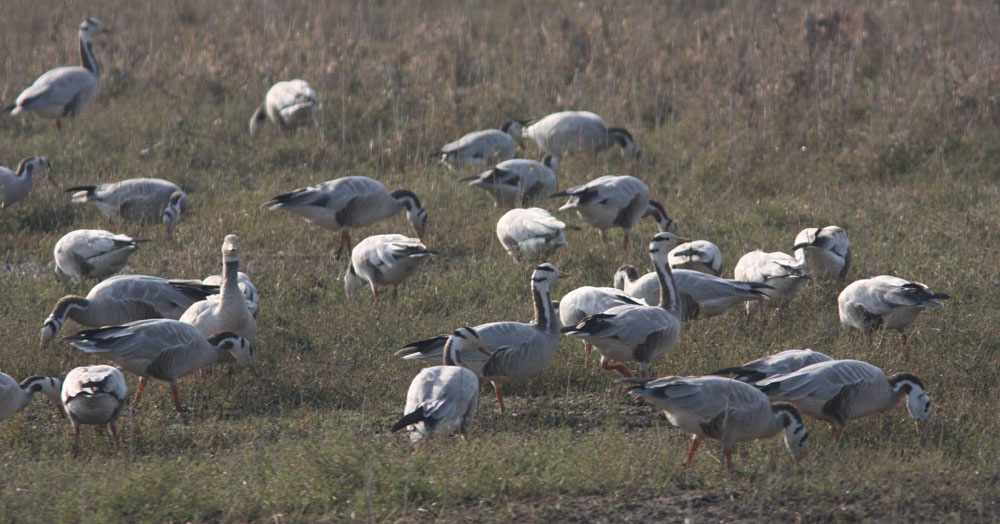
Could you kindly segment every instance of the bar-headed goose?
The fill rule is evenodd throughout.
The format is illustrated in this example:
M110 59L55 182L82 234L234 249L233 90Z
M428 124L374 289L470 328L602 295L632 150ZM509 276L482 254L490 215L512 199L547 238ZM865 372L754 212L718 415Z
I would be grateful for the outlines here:
M829 423L836 440L840 440L847 421L891 409L905 396L909 397L907 405L912 418L918 423L927 419L932 411L931 402L920 379L908 373L898 373L888 377L880 368L859 360L831 360L810 365L788 374L779 375L756 382L755 386L774 400L789 401L806 414Z
M51 162L43 157L27 157L22 160L14 171L0 165L0 210L29 195L33 185L33 173L37 172L48 175L52 168ZM50 176L46 177L53 186L57 185Z
M58 411L62 414L61 402L59 397L61 384L59 380L55 378L39 376L28 377L19 383L10 376L0 372L0 421L6 419L27 406L33 394L40 391L57 406Z
M741 366L721 369L710 373L714 375L736 375L735 379L742 382L753 383L769 377L793 372L810 365L820 362L833 360L833 358L825 354L808 349L790 349L765 357L748 362Z
M657 379L623 379L624 382L636 384L636 388L629 391L630 395L645 399L663 411L672 424L693 434L686 460L681 466L687 468L691 463L695 452L702 440L709 438L721 441L727 469L732 469L732 455L735 443L768 438L784 430L784 443L797 462L808 448L808 433L798 409L787 403L772 404L766 396L752 386L729 378L711 376L693 377L670 376Z
M53 249L56 276L59 280L74 279L81 283L88 279L101 279L120 271L127 263L129 258L138 247L139 243L148 241L145 239L135 239L123 234L116 234L103 230L74 230L59 239Z
M113 183L71 187L65 191L73 193L71 202L79 204L88 203L97 208L104 216L115 217L130 221L149 222L162 222L169 233L176 226L181 214L189 207L187 195L175 183L155 178L135 178Z
M240 260L240 252L239 237L231 234L225 237L222 246L223 272L219 298L215 299L209 298L192 304L178 320L195 326L207 338L217 332L228 331L246 339L252 344L255 340L257 332L256 322L248 307L247 301L238 287L238 272ZM229 361L224 354L222 361Z
M573 209L585 221L599 230L602 241L606 241L605 230L612 227L622 227L624 231L624 246L628 246L629 237L634 226L644 216L654 216L661 232L676 230L676 224L666 214L662 205L649 199L650 194L647 186L635 177L606 175L585 184L551 195L553 197L569 196L569 201L558 209L561 211Z
M247 274L241 271L237 272L237 279L239 290L243 295L247 302L247 306L251 314L256 318L259 311L260 296L255 286ZM220 287L223 280L223 275L219 274L217 275L211 275L200 282L205 285ZM211 296L205 298L221 298L219 297Z
M459 181L469 181L470 186L481 188L488 192L494 201L494 207L505 206L526 206L535 201L548 198L557 190L558 184L556 174L558 167L558 159L547 153L540 162L526 159L513 159L504 161L477 176L464 178Z
M682 298L682 303L685 320L700 317L711 317L720 315L733 306L746 301L768 299L763 289L770 289L769 285L726 279L697 271L682 269L673 269L672 274ZM657 273L653 272L640 276L635 266L626 265L619 268L614 277L614 286L633 296L652 304L658 303L660 294Z
M117 446L118 436L116 423L126 404L127 387L122 373L115 367L104 365L76 367L68 373L62 383L61 394L61 403L72 425L74 433L73 456L78 452L80 425L105 425L110 436Z
M603 119L594 113L583 111L565 111L550 114L541 118L527 121L523 125L521 131L522 136L533 140L543 152L559 157L574 153L597 153L615 145L621 146L623 155L638 159L641 153L640 149L629 132L622 128L608 128Z
M808 228L799 232L794 241L793 252L797 261L807 267L812 278L819 280L829 280L838 279L843 282L850 268L852 255L849 240L845 231L837 226L825 226L827 227Z
M518 263L525 257L530 258L548 258L560 247L567 244L563 230L570 226L552 216L548 211L540 208L515 208L504 214L497 222L496 231L497 236L504 248Z
M261 206L273 210L283 209L300 216L313 225L341 232L341 238L336 257L341 257L344 249L351 250L350 231L354 228L371 224L405 210L407 218L418 237L422 237L426 229L427 214L416 195L407 190L397 190L390 193L381 183L365 176L352 176L331 180L318 185L298 189L275 197Z
M344 276L345 293L350 297L367 282L374 296L378 296L378 289L383 286L399 284L412 276L425 260L438 253L429 249L417 239L398 234L370 235L352 249L350 262Z
M713 243L705 240L696 240L679 245L669 253L669 264L673 270L684 269L696 271L716 276L722 275L723 259L720 249Z
M493 129L471 132L454 141L443 146L434 156L440 156L442 162L450 167L454 166L458 167L488 163L496 163L512 159L515 155L517 143L521 141L521 127L519 122L513 121L502 125L500 129Z
M808 277L806 265L800 263L792 256L782 252L765 253L759 249L744 255L739 260L734 269L734 276L736 280L766 284L772 289L761 288L769 298L766 302L762 300L746 302L748 316L764 305L780 308L790 303L800 291Z
M907 342L906 329L924 309L934 309L942 306L941 300L951 298L947 294L933 292L924 284L886 275L866 279L858 280L845 287L838 297L839 313L841 324L860 331L866 336L879 329L890 329L898 331L904 344Z
M632 296L617 288L583 286L567 293L559 300L558 314L562 326L574 326L590 315L601 313L616 306L627 305L647 305L642 300ZM590 343L584 340L585 358L585 365L588 360L592 347Z
M319 124L317 116L319 107L316 93L309 83L300 79L276 82L267 92L264 103L255 111L249 123L250 137L256 137L265 122L269 120L282 131L292 131L300 127L309 127L319 129Z
M485 343L473 328L463 327L455 331L447 340L444 347L444 365L423 368L414 378L409 386L403 417L391 427L392 433L408 427L410 440L416 442L432 435L450 435L459 430L464 441L472 427L479 399L479 378L471 371L463 366L462 354L472 351L478 351L489 357Z

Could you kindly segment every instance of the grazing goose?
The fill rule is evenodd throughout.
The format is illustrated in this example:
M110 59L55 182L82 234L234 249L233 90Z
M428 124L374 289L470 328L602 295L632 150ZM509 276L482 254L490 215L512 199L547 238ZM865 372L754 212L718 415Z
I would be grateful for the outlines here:
M662 204L649 199L649 189L644 183L632 176L616 176L606 175L582 185L551 195L551 197L570 196L568 202L558 209L561 211L574 209L583 220L599 229L602 241L606 242L605 230L612 227L622 227L624 231L624 244L627 249L631 231L640 218L651 215L655 218L661 232L676 230L676 224L666 214Z
M841 324L860 331L866 336L879 329L890 329L898 331L904 344L909 340L905 331L924 309L940 308L942 304L939 300L951 298L946 294L933 292L924 284L886 275L866 279L858 280L845 287L838 297L839 313Z
M399 284L411 277L427 258L438 253L430 250L417 239L398 234L386 234L367 237L353 248L350 263L344 277L345 294L352 295L367 282L376 298L380 286ZM395 295L395 286L392 291Z
M61 403L72 425L74 433L73 456L78 455L79 425L106 425L107 431L117 446L118 438L116 423L126 404L127 387L122 373L115 367L104 365L76 367L68 373L62 383L61 396Z
M563 276L554 265L546 263L536 267L531 278L531 288L534 310L534 320L530 323L508 321L487 323L474 327L484 342L490 357L485 359L474 353L464 357L463 364L477 375L492 382L501 413L505 411L501 383L529 378L538 374L551 362L558 348L559 326L550 297L550 288L555 281ZM396 355L408 360L440 361L447 335L440 335L433 338L412 343L397 351Z
M159 318L179 319L191 305L218 292L218 286L205 285L187 281L177 281L142 275L119 275L106 279L92 288L85 297L70 295L62 297L57 303L41 328L41 346L47 346L64 325L68 318L84 326L95 327L124 324L132 321Z
M602 313L614 307L624 305L647 305L644 301L615 288L584 286L566 293L559 301L558 314L562 326L575 326L585 318L596 313ZM584 340L585 358L585 364L587 363L592 347L590 343Z
M416 442L435 434L447 436L459 430L464 441L472 427L479 399L479 378L470 370L462 366L462 352L477 351L489 356L485 343L473 328L463 327L455 331L447 340L444 347L444 365L423 368L413 379L408 390L404 416L391 427L392 433L408 427L410 440Z
M745 363L741 366L721 369L710 373L714 375L736 375L735 379L742 382L753 383L774 376L794 372L806 366L821 362L833 360L833 358L825 354L808 349L791 349Z
M37 170L47 175L52 168L51 162L43 157L27 157L20 162L15 171L0 166L0 210L29 195L33 185L33 173ZM46 178L55 187L55 183L50 176Z
M852 254L847 234L843 229L837 226L827 226L820 228L807 228L798 233L794 241L793 252L797 261L808 268L811 277L820 280L829 280L838 279L843 282L851 266Z
M351 250L350 232L353 228L368 225L406 210L407 217L417 236L422 238L426 228L427 214L416 195L406 190L396 190L391 193L380 183L370 178L361 176L351 176L331 180L318 185L299 189L275 197L261 206L273 210L284 209L300 216L313 225L333 230L341 230L341 239L337 249L337 258L342 255L344 248Z
M260 296L256 288L248 276L241 271L237 273L237 280L239 289L246 300L248 309L255 319L259 311ZM223 277L221 274L208 276L200 282L205 285L220 287L222 283ZM211 296L206 298L212 299L217 297Z
M521 128L519 122L507 122L499 129L493 129L471 132L463 136L458 140L447 144L440 149L434 156L440 155L441 161L450 167L454 166L458 167L488 163L496 163L509 160L514 157L517 144L521 139Z
M319 105L316 93L307 81L299 79L294 80L277 82L269 90L266 95L265 101L254 113L250 120L249 127L251 137L256 137L265 123L268 119L282 131L291 131L301 127L310 127L320 129L317 116Z
M809 365L789 374L779 375L759 381L754 385L774 400L789 401L806 414L829 423L837 442L842 438L846 423L851 420L890 409L896 405L903 396L908 396L907 406L912 417L918 423L927 419L932 411L931 402L920 379L908 373L898 373L888 377L880 368L859 360L832 360Z
M779 308L786 306L797 295L808 278L806 265L798 263L791 255L781 252L765 253L759 249L741 256L734 269L734 275L736 280L766 284L772 289L762 288L764 293L768 295L767 305ZM746 302L748 317L760 307L766 303L762 300Z
M616 370L627 377L632 376L623 363L610 365L607 360L628 361L638 361L640 366L640 376L646 376L652 361L662 355L678 341L682 322L678 292L667 260L669 251L680 242L673 233L658 233L649 245L649 253L659 279L660 299L656 306L628 304L614 307L603 312L588 316L575 325L562 328L563 333L582 338L596 348L601 354L601 365L603 369Z
M726 279L697 271L682 269L672 269L674 280L681 295L685 321L699 316L710 317L720 315L736 304L752 300L764 300L768 298L763 290L770 289L769 285ZM648 273L640 277L637 269L629 264L618 269L614 278L614 287L651 304L659 303L659 282L656 272Z
M178 223L181 213L185 212L189 204L186 194L175 183L155 178L135 178L117 182L67 188L66 192L73 192L72 202L77 204L88 203L93 205L106 217L117 217L129 221L150 222L162 222L170 233Z
M515 208L507 212L497 221L496 234L504 248L516 261L520 262L522 257L541 258L548 258L561 246L567 245L563 230L570 226L552 216L548 211L540 208Z
M717 246L711 242L704 240L695 240L679 245L669 253L669 264L673 270L684 269L696 271L716 276L721 276L723 261L721 252Z
M690 466L695 452L702 440L709 438L721 441L727 469L732 470L732 455L735 443L768 438L784 430L784 443L797 462L808 447L808 433L798 409L787 403L772 404L766 396L752 386L729 378L711 376L693 377L670 376L657 379L622 379L637 386L628 393L645 399L664 412L668 420L675 426L692 433L692 439L683 468Z
M238 272L240 260L240 249L238 236L230 234L225 237L222 246L223 271L219 298L202 300L191 305L178 320L195 326L206 338L217 332L232 332L253 344L257 333L256 321L249 310L247 301L238 287ZM230 361L226 354L219 361Z
M19 384L12 377L0 372L0 421L10 417L15 413L26 407L34 393L41 392L57 406L58 411L62 413L59 395L61 385L59 380L51 377L33 376L26 378Z
M55 118L57 127L61 126L59 118L65 116L75 117L93 101L98 89L101 68L93 52L93 39L103 31L109 32L97 18L88 18L79 25L79 47L81 59L81 66L68 66L51 69L37 79L17 97L15 104L4 109L14 115L27 111L32 111L46 118Z
M115 361L123 369L140 376L134 403L138 405L142 392L151 377L170 382L171 392L177 410L186 424L177 387L177 380L217 361L224 355L231 354L240 364L254 368L253 349L249 341L231 332L216 333L206 339L196 327L186 323L169 319L152 319L133 322L122 325L85 330L66 338L76 349Z
M515 205L521 207L528 206L531 202L548 198L557 190L558 184L556 174L558 167L558 159L547 153L540 162L526 159L512 159L504 161L477 176L462 178L460 182L469 181L470 186L482 188L490 194L494 201L494 207Z
M103 230L84 229L70 232L59 239L54 248L55 273L59 280L74 279L81 283L88 279L101 279L120 271L127 263L129 258L138 247L139 243L148 241L148 239L134 239L126 235L113 233Z
M543 152L559 157L574 153L597 153L616 144L622 148L623 154L638 159L642 153L629 132L621 128L608 128L602 118L594 113L582 111L565 111L551 114L539 119L529 120L523 124L521 135L533 140Z

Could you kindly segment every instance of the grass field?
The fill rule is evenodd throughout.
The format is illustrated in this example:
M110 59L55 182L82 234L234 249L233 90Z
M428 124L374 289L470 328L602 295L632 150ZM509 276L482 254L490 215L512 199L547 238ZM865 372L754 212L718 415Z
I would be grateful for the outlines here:
M1000 12L994 3L808 2L507 2L485 9L477 2L272 2L93 2L84 7L63 2L7 0L0 26L0 100L5 106L47 68L78 63L76 26L89 15L114 28L94 45L104 70L95 104L59 132L49 120L0 116L0 164L12 167L24 156L47 156L60 187L143 176L170 179L185 189L193 203L171 238L159 227L107 220L39 179L29 198L1 211L0 370L19 379L34 374L57 376L94 360L61 341L39 350L39 328L58 298L90 287L55 282L51 250L58 237L74 229L101 228L153 239L133 256L125 272L196 279L219 272L219 245L228 232L241 236L244 268L262 293L257 349L264 373L187 378L180 383L191 425L180 424L164 383L152 384L143 403L122 416L120 450L86 431L79 459L70 458L71 430L41 398L0 425L0 522L46 522L619 521L994 522L1000 519L999 355L1000 345L1000 130ZM612 373L584 366L580 342L564 337L556 359L541 376L506 388L508 413L502 417L486 387L470 443L446 437L413 451L404 435L390 434L416 367L392 357L407 342L489 321L531 319L527 272L505 255L492 230L499 215L483 192L468 188L428 155L466 132L565 109L587 109L632 132L644 153L636 163L617 153L563 159L558 178L563 189L606 174L631 174L645 181L686 236L712 240L724 251L727 276L743 252L790 250L797 231L834 223L847 229L855 251L851 280L887 273L923 282L953 299L918 319L906 348L891 333L868 344L839 328L835 286L808 285L788 309L747 325L739 312L693 323L666 357L653 364L655 374L699 374L789 348L806 347L921 377L936 407L924 432L916 433L903 407L851 423L843 443L835 445L825 424L810 420L811 450L798 468L777 438L739 446L732 474L718 463L719 446L703 445L689 471L680 468L688 437L647 406L632 406ZM441 252L397 296L345 298L339 278L345 266L331 256L338 237L290 215L258 208L273 195L345 175L365 175L418 194L431 215L426 245ZM593 229L569 233L569 244L550 261L567 273L553 296L583 285L607 285L622 262L650 269L645 247L656 227L645 220L624 253L619 229L604 246ZM246 124L272 82L306 78L320 93L323 134L280 135L270 125L252 142ZM401 214L355 235L410 231Z

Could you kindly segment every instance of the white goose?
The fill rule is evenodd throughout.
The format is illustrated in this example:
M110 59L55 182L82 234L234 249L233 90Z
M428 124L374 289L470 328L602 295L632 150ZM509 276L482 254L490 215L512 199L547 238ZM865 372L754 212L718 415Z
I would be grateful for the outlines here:
M825 354L808 349L790 349L765 357L748 362L741 366L721 369L710 373L714 375L736 375L735 379L742 382L753 383L773 376L790 373L815 363L833 360L833 358Z
M414 378L409 386L403 417L391 427L392 433L408 427L410 440L416 442L432 435L450 435L459 430L464 441L472 427L479 399L479 378L470 370L462 366L462 354L471 351L478 351L490 356L485 343L473 328L463 327L455 331L447 340L444 347L444 365L423 368Z
M195 326L206 338L217 332L227 331L234 333L253 344L257 333L257 327L254 317L250 312L246 300L238 286L238 272L240 260L239 237L231 234L225 237L222 246L223 271L219 298L202 300L191 305L178 320ZM224 354L222 361L229 361Z
M70 187L66 192L73 192L72 202L78 204L88 203L96 207L104 216L115 217L130 221L151 222L162 222L168 231L172 231L179 221L181 213L185 212L189 205L186 194L175 183L155 178L135 178L113 183Z
M634 226L641 218L653 215L661 232L676 230L676 224L666 214L662 204L649 199L649 189L644 183L632 176L616 176L606 175L582 185L551 195L551 197L570 196L568 202L558 209L561 211L573 209L585 221L599 230L602 241L606 241L605 230L612 227L622 227L624 231L624 246L628 246L629 237Z
M20 162L15 171L0 166L0 210L27 196L33 187L33 175L35 170L48 175L52 167L51 162L43 157L27 157ZM55 182L48 176L49 182L55 187Z
M504 248L519 263L523 257L538 258L548 258L560 247L566 245L564 229L570 226L552 216L548 211L540 208L515 208L504 214L497 222L496 231L497 236Z
M866 336L879 329L890 329L898 331L904 345L907 341L906 329L924 309L935 309L942 306L941 300L951 298L947 294L933 292L924 284L886 275L866 279L858 280L845 287L838 297L839 314L841 325L859 330Z
M845 231L837 226L827 226L820 228L807 228L798 233L794 241L793 252L797 261L807 267L812 278L819 280L827 280L838 279L843 282L851 266L852 254L848 237Z
M319 129L318 114L319 104L316 93L309 83L300 79L276 82L268 91L264 102L254 113L249 123L250 137L256 137L265 122L269 120L282 131L291 131L301 127L310 127Z
M135 239L123 234L116 234L103 230L74 230L59 239L53 249L57 279L64 280L71 278L81 283L88 279L101 279L120 271L127 263L129 258L138 247L139 243L149 241L145 239Z
M370 178L361 176L352 176L331 180L318 185L297 189L292 192L277 196L262 205L271 210L284 209L300 216L313 225L333 230L341 230L341 238L336 257L340 257L345 247L351 251L350 231L354 228L368 225L406 210L407 218L418 237L422 237L426 229L427 215L416 195L407 190L396 190L391 193L380 183Z
M243 295L247 302L247 306L251 314L256 318L259 311L260 296L255 286L247 274L241 271L237 273L237 279L239 290ZM201 283L208 286L213 286L220 287L223 280L223 275L219 274L217 275L211 275L203 279ZM209 299L218 298L215 296L210 296Z
M523 207L534 201L546 199L556 192L558 185L556 174L558 167L558 159L547 153L540 162L526 159L512 159L504 161L477 176L460 179L460 182L469 181L470 186L482 188L490 194L494 201L494 207L515 205Z
M753 300L764 300L768 298L764 291L772 287L763 284L726 279L701 272L683 269L672 269L674 280L681 295L685 320L699 316L710 317L720 315L732 307L740 303ZM637 269L629 264L618 269L614 278L614 286L651 304L659 303L659 282L656 272L648 273L640 277Z
M732 470L732 453L737 442L768 438L784 430L784 443L797 462L808 447L808 433L798 409L787 403L772 404L766 396L752 386L732 379L712 376L692 377L669 376L657 379L622 379L637 386L629 392L632 396L645 399L663 411L672 424L693 434L686 460L682 465L685 469L691 464L695 452L702 440L709 438L721 441L727 469Z
M114 367L105 365L76 367L68 373L62 383L61 394L61 403L72 425L74 433L73 456L78 452L80 425L105 425L110 436L117 446L118 436L116 423L126 404L127 387L122 373Z
M398 234L386 234L367 237L353 248L350 262L344 276L345 293L350 297L367 282L374 296L378 296L378 289L383 286L399 284L412 276L425 260L438 253L429 249L417 239ZM392 291L395 295L395 286Z
M499 129L493 129L471 132L454 141L443 146L434 156L440 156L442 162L450 167L454 166L458 167L488 163L496 163L512 159L515 155L517 143L521 140L521 130L519 122L507 122Z
M0 421L4 420L26 407L34 393L41 392L57 406L58 411L62 413L59 395L61 385L59 380L51 377L35 376L28 377L19 383L8 375L0 372Z
M575 326L585 318L591 315L604 312L614 307L624 305L646 305L647 303L616 288L584 286L566 293L559 301L558 312L561 326ZM585 358L584 362L587 363L592 347L590 343L584 340Z
M56 118L56 125L60 127L59 118L65 116L75 117L91 103L97 93L101 71L100 65L93 53L93 38L103 31L109 32L97 18L88 18L79 25L79 46L82 66L68 66L51 69L37 79L17 97L15 104L4 109L14 115L27 111L31 111L48 118Z
M781 252L765 253L759 249L741 256L734 269L734 275L736 280L765 284L770 285L772 289L763 288L763 292L770 298L765 303L763 300L746 302L748 317L764 304L774 307L781 308L790 303L800 291L808 277L806 265L800 263L792 256Z
M559 157L574 153L596 153L617 144L622 148L623 155L639 158L641 153L630 133L622 128L608 128L602 118L594 113L582 111L565 111L550 114L539 119L530 120L522 124L521 135L533 140L543 152Z
M684 269L696 271L719 277L722 271L723 261L721 251L714 243L704 240L695 240L679 245L669 253L669 264L673 270Z
M909 397L907 405L912 418L918 423L927 419L932 411L931 402L920 379L908 373L898 373L888 377L880 368L859 360L831 360L810 365L788 374L774 376L758 382L754 385L774 400L789 401L806 414L829 423L837 442L842 438L847 421L890 409L905 396Z

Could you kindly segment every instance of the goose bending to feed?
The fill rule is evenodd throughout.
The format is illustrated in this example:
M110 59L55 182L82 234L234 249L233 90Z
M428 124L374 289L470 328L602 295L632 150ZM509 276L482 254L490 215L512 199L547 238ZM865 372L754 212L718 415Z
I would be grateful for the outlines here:
M425 260L438 253L429 249L417 239L398 234L386 234L367 237L353 248L350 262L344 276L345 293L350 297L367 282L372 291L373 295L377 297L379 288L388 285L398 285L412 276ZM396 287L392 287L394 295Z
M75 117L93 101L98 89L101 67L93 52L93 39L103 31L110 32L97 18L88 18L79 25L79 47L82 66L67 66L51 69L37 79L17 97L15 104L5 108L14 116L28 110L47 118L55 118L57 127L61 126L59 118L64 116Z
M736 443L767 438L783 431L785 444L797 463L808 447L808 433L798 409L787 403L771 403L768 397L750 385L728 378L712 376L692 377L669 376L657 379L623 379L624 382L634 384L636 388L629 391L630 395L645 399L661 410L672 424L692 434L692 439L683 468L690 466L695 452L703 439L721 440L727 469L732 470L732 454Z
M574 153L598 153L616 144L622 148L623 155L638 159L641 155L640 149L629 132L622 128L608 128L603 119L594 113L582 111L564 111L550 114L541 118L527 121L522 126L521 135L534 141L543 152L559 157Z
M240 251L239 238L235 235L229 234L224 239L222 246L223 271L219 299L209 298L192 304L178 320L195 326L206 338L217 332L232 332L253 344L257 333L256 322L248 307L247 301L238 287L238 272L240 260ZM220 361L230 361L228 355L224 354Z
M177 380L217 361L224 355L229 354L238 362L254 370L254 358L253 349L249 341L231 332L219 332L206 339L196 327L186 323L170 319L153 319L133 322L122 325L86 330L65 338L76 349L115 361L123 369L140 376L136 394L133 403L138 405L142 392L150 378L169 381L176 410L186 422L177 387Z
M262 205L270 210L283 209L302 217L312 225L341 231L341 238L337 250L337 258L342 255L344 248L351 250L350 231L354 228L371 224L405 210L407 218L418 237L422 238L426 230L427 214L416 195L408 190L396 190L390 193L381 183L365 176L352 176L331 180L318 185L297 189L292 192L277 196Z
M493 129L471 132L454 141L443 146L434 156L440 156L442 162L450 167L454 166L458 167L488 163L496 163L506 161L514 158L517 144L521 139L521 128L519 122L514 121L503 124L499 129Z
M765 357L748 362L741 366L721 369L710 373L714 375L736 375L735 379L742 382L753 383L773 376L790 373L815 363L834 360L833 358L825 354L808 349L790 349Z
M830 424L834 437L838 441L842 438L847 421L890 409L896 405L904 396L908 397L907 407L912 417L917 423L928 419L932 410L931 402L921 381L910 373L898 373L888 377L880 368L859 360L831 360L810 365L791 373L771 377L758 382L754 385L772 399L790 402L806 414Z
M260 296L255 286L247 274L240 271L237 274L237 279L239 290L243 295L247 302L247 306L251 314L256 318L259 311ZM205 285L220 287L222 283L223 275L220 274L207 277L200 282ZM213 296L205 298L218 298Z
M710 317L720 315L733 306L743 302L754 300L766 300L768 297L763 290L772 289L769 285L726 279L697 271L684 269L672 269L672 273L681 297L685 320L701 316ZM658 277L655 271L641 276L633 265L624 265L615 273L614 286L633 296L652 304L658 303L660 294Z
M575 326L585 318L591 315L604 312L614 307L624 305L647 305L643 300L631 296L617 288L583 286L567 293L560 299L558 311L561 326ZM583 362L587 363L592 347L590 343L584 340L585 358Z
M481 188L488 192L494 201L494 207L515 205L523 207L534 201L545 199L557 191L558 184L556 174L558 167L558 159L547 153L540 162L526 159L513 159L504 161L477 176L462 178L460 182L469 181L469 186Z
M472 370L476 375L492 382L501 413L505 412L502 383L530 378L540 373L553 359L558 349L559 326L550 297L550 290L555 281L563 276L554 265L546 263L537 266L531 277L531 288L534 310L534 320L530 323L508 321L483 324L473 328L484 342L490 356L486 358L474 352L464 357L462 364ZM433 338L412 343L397 351L396 355L408 360L440 361L448 335L440 335Z
M46 347L70 318L83 326L95 327L124 324L129 322L154 318L179 319L192 304L218 293L218 286L206 285L188 281L170 280L144 275L119 275L107 279L94 286L85 297L70 295L64 296L57 302L41 328L41 346Z
M719 277L722 271L723 261L721 251L714 243L704 240L695 240L679 245L669 253L669 264L673 270L684 269L696 271Z
M551 195L551 197L569 196L568 202L559 208L560 211L575 210L582 220L599 229L602 241L606 242L605 230L612 227L620 227L624 229L624 246L627 248L632 229L641 218L648 216L654 217L661 232L676 231L676 224L666 214L662 204L649 199L649 189L644 183L632 176L616 176L606 175L582 185Z
M186 194L175 183L155 178L135 178L113 183L71 187L65 191L73 192L72 202L78 204L88 203L96 207L104 216L121 218L128 221L151 222L162 222L169 233L176 227L182 213L186 211L189 204Z
M73 456L78 452L80 425L105 425L109 435L117 446L118 436L116 423L126 404L127 387L122 373L115 367L104 365L76 367L68 373L62 383L61 396L61 403L72 425L74 433Z
M548 258L560 247L566 245L564 229L570 226L552 216L548 211L540 208L515 208L504 214L497 222L496 231L497 236L504 248L519 263L523 257L540 258Z
M455 331L447 340L444 347L444 365L423 368L414 378L409 386L403 417L391 427L392 433L408 427L410 440L416 442L432 435L450 435L459 430L464 441L472 427L479 399L479 378L470 370L462 366L462 354L471 351L478 351L489 357L485 343L473 328L463 327Z
M759 249L741 256L734 269L735 280L767 284L771 289L763 288L763 291L770 299L746 302L748 317L759 308L766 304L773 307L780 308L790 303L800 291L808 277L806 265L800 263L792 256L781 252L765 253Z
M55 273L59 280L74 279L81 283L88 279L101 279L118 272L127 264L129 258L138 247L139 243L148 241L148 239L135 239L123 234L116 234L103 230L84 229L72 231L59 239L54 248Z
M901 340L905 345L908 339L906 330L924 309L935 309L942 306L941 300L951 298L947 294L933 292L924 284L886 275L866 279L858 280L845 287L838 297L839 315L842 326L856 329L866 336L879 329L891 329L899 332Z
M51 377L35 376L28 377L19 383L10 376L0 372L0 421L4 420L26 407L31 400L33 394L40 391L57 406L58 413L62 413L61 402L59 398L61 384L59 380Z
M18 165L15 172L0 165L0 210L27 196L31 191L33 184L33 175L35 171L48 175L52 168L51 162L43 157L26 157ZM55 188L56 184L50 176L46 177Z
M851 266L852 254L848 237L845 231L837 226L825 226L827 227L808 228L799 232L794 241L793 252L797 261L807 267L812 278L820 280L829 280L838 279L843 282Z
M269 90L266 95L265 101L255 112L250 120L249 127L251 137L256 137L267 120L269 120L282 131L291 131L301 127L311 127L319 130L318 115L319 104L316 93L309 83L300 79L276 82Z

